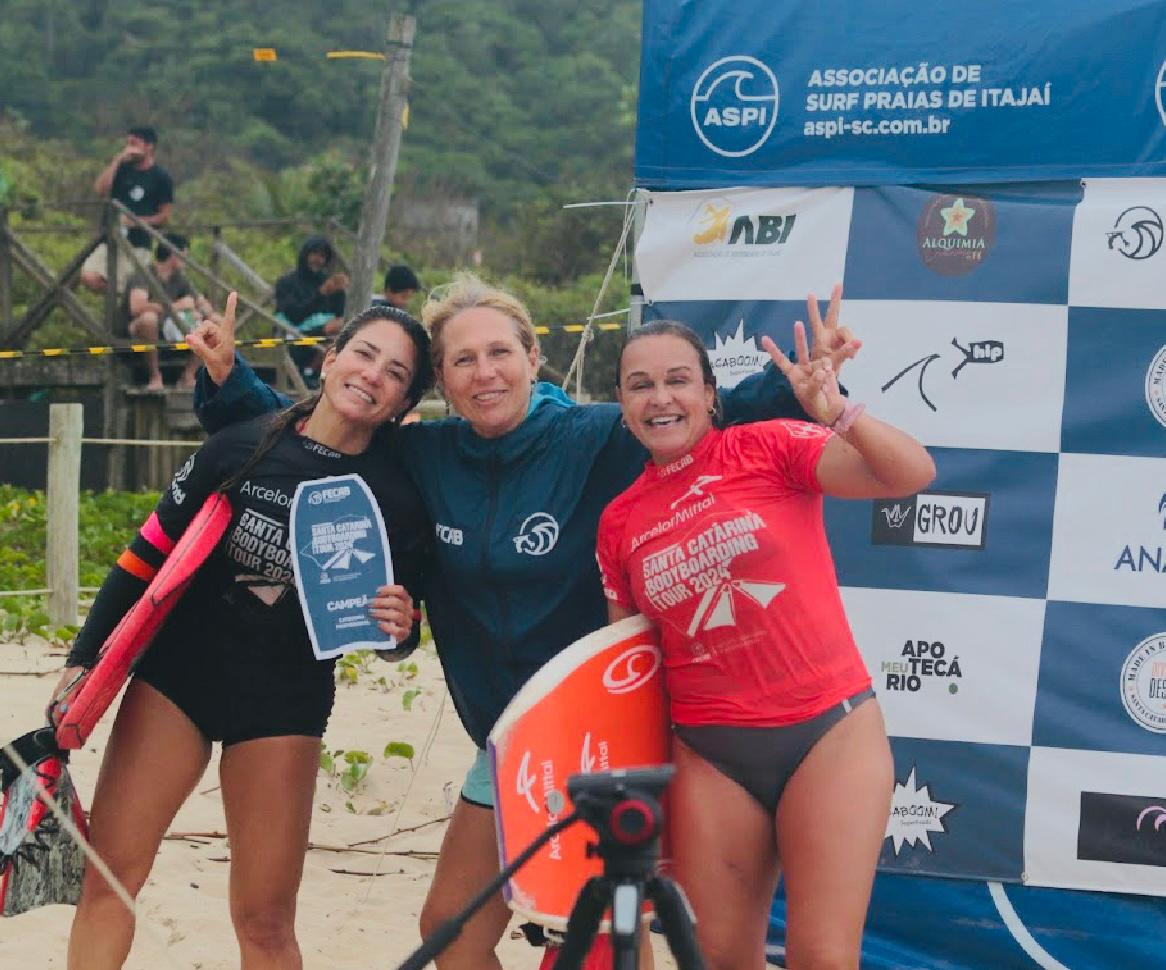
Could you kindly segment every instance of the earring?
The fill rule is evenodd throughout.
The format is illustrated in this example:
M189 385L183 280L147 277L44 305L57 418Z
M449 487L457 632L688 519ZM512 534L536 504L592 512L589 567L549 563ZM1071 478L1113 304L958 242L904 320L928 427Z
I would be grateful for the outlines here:
M710 416L714 416L717 410L715 406L711 406L707 412Z

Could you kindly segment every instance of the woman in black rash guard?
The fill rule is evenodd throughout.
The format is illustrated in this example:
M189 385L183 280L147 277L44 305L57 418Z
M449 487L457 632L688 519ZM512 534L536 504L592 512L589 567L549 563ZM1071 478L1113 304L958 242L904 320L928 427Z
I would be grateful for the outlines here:
M371 611L384 631L402 640L411 628L412 604L431 531L421 500L385 441L431 383L427 334L414 318L395 308L378 305L349 320L325 358L320 394L283 412L236 425L214 436L180 469L149 519L110 572L67 660L62 685L81 667L91 666L104 639L138 597L203 502L215 489L227 492L234 512L227 531L144 655L124 696L107 746L92 805L91 836L95 849L133 896L145 882L166 829L209 763L212 741L222 742L220 778L231 853L229 902L244 970L297 970L303 965L294 933L295 907L306 848L320 743L334 700L333 662L315 659L294 586L287 533L291 501L299 482L356 472L367 482L386 518L396 581L385 609ZM130 951L135 921L98 872L88 868L69 943L69 970L121 968Z

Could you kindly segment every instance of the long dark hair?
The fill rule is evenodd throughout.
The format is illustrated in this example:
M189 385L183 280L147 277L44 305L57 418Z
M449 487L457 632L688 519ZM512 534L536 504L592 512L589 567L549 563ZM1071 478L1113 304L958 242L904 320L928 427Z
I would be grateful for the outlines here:
M434 377L430 354L430 343L428 333L418 320L405 311L391 305L377 304L362 311L348 320L337 334L332 349L339 353L358 333L371 324L384 321L398 325L409 338L415 348L415 362L412 379L406 393L407 406L386 424L396 426L433 385ZM220 491L227 491L239 484L274 446L280 438L302 418L309 416L321 401L322 388L309 397L286 408L278 413L252 453L239 470L220 486Z
M620 353L616 374L616 387L617 393L622 383L622 369L624 354L629 346L637 340L649 337L664 335L677 337L690 345L696 353L700 364L703 383L713 389L715 398L713 421L714 426L721 427L723 422L723 411L714 373L708 351L698 334L685 323L673 320L656 320L641 326L630 333Z

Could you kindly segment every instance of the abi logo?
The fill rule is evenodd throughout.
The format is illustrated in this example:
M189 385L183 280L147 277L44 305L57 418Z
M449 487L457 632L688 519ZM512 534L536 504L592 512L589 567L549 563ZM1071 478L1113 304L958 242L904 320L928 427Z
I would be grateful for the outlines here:
M707 67L695 83L690 101L690 114L698 138L710 150L719 155L732 158L750 155L762 146L772 133L777 118L779 102L779 85L773 71L758 59L744 55L723 57Z
M691 239L699 246L707 246L715 244L738 245L773 245L785 243L789 238L796 220L796 214L779 214L739 215L734 218L731 205L713 199L702 204L697 213L698 228Z

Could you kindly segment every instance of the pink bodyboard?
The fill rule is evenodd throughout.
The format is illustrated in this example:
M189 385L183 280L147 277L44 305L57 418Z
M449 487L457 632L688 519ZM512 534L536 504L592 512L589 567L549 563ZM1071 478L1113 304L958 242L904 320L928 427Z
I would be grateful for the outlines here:
M225 494L214 492L205 502L177 542L140 598L126 614L104 643L96 663L78 682L61 704L56 735L58 745L65 750L80 748L127 680L135 662L147 648L160 627L226 531L233 511Z

